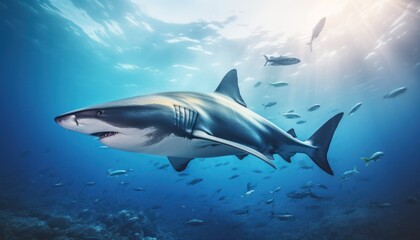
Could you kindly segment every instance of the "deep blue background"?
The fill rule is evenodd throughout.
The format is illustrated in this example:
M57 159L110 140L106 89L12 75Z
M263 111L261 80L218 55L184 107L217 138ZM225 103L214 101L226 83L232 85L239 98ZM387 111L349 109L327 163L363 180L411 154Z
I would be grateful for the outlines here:
M345 116L339 126L331 146L329 157L335 176L329 176L316 167L312 170L301 170L300 164L313 165L306 156L297 155L289 165L276 155L276 166L288 166L283 170L273 170L256 158L247 156L242 162L231 156L221 158L193 160L187 170L189 176L182 178L170 167L163 170L157 168L167 163L166 158L97 148L101 145L90 137L66 131L54 123L54 117L67 111L97 103L148 93L173 90L212 91L226 72L234 67L234 62L207 73L203 70L190 80L172 86L167 80L173 78L182 78L181 74L169 67L181 58L189 58L188 54L180 56L181 50L163 46L157 50L147 46L160 41L154 37L141 37L145 47L140 53L127 52L126 58L150 64L161 71L157 74L138 72L124 72L113 67L122 57L111 50L97 46L87 38L76 35L64 27L68 20L44 12L37 2L24 4L17 1L5 1L0 9L0 65L1 143L0 194L3 205L20 209L39 206L53 206L59 211L74 213L83 208L94 208L98 211L117 211L128 208L148 209L159 204L159 222L179 231L187 238L195 239L201 234L208 236L219 230L228 236L270 236L278 231L296 231L307 224L311 230L323 228L313 222L330 222L384 221L378 232L393 226L397 229L412 231L410 224L419 221L419 207L405 204L406 197L420 197L419 84L420 66L418 13L413 13L413 20L408 24L407 34L403 40L388 46L392 53L385 71L376 72L367 67L365 61L343 56L341 62L348 66L347 72L360 70L358 77L350 79L334 79L322 86L335 84L334 91L312 92L323 83L300 90L300 95L292 97L287 89L251 88L254 83L240 82L242 94L249 107L265 117L276 116L275 123L285 130L295 127L299 139L305 139L337 111L347 111L360 100L364 105L352 116ZM309 181L327 185L329 190L315 189L320 195L332 197L329 201L315 202L309 199L298 201L289 199L286 193L296 190ZM294 108L305 116L306 124L296 125L290 120L285 120L276 113ZM272 209L278 213L290 212L296 216L296 221L285 223L269 220ZM366 167L359 157L368 156L377 151L385 151L385 158ZM198 230L185 227L184 222L191 218L203 219L210 223ZM394 99L384 100L382 96L391 90L403 86L408 88L406 93ZM265 111L260 104L270 101L259 96L274 93L278 105ZM135 169L127 176L107 177L107 169ZM262 203L272 197L268 192L280 185L283 189L276 195L274 207ZM361 174L342 182L341 174L356 166ZM370 201L387 202L392 204L391 209L369 209ZM256 185L255 193L247 198L241 198L249 181ZM253 60L259 71L267 71L266 76L278 70L274 68L260 70L259 66L264 63L260 56ZM230 211L250 207L250 215L238 216ZM220 47L241 53L239 49L230 46L241 44L227 41ZM322 108L312 113L306 112L306 107L319 102ZM203 178L203 182L189 187L186 182L198 177ZM341 212L354 207L358 209L353 216L343 216ZM172 27L156 21L154 29L163 30ZM135 80L138 88L127 88L122 85ZM130 4L124 3L115 12L124 11ZM134 192L133 187L143 187L146 192ZM319 205L321 209L307 210L310 205ZM93 187L84 186L88 181L96 181ZM198 38L203 30L191 30ZM237 179L228 180L234 174L241 175ZM299 88L296 82L286 88ZM245 78L238 66L239 78ZM218 201L220 196L226 196L226 201ZM242 223L238 228L225 227ZM63 183L62 187L52 187L57 183ZM221 193L212 195L220 187ZM182 30L186 26L173 26ZM227 162L225 166L214 165ZM263 173L254 173L257 168Z

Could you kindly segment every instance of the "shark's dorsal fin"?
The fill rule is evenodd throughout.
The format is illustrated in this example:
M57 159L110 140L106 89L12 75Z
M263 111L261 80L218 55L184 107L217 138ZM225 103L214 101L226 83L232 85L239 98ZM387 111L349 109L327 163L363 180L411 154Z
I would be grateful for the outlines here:
M215 136L213 136L203 131L198 130L194 130L192 134L193 136L197 138L215 142L235 148L244 152L255 156L259 158L274 168L276 168L272 161L273 160L272 156L266 155L252 148L239 143L235 142L225 139L219 138Z
M241 105L245 107L247 107L246 103L245 103L240 94L238 83L238 80L237 73L236 69L232 69L226 74L215 91L215 92L223 95L230 98Z
M291 129L286 132L292 136L292 137L296 138L297 136L294 129L292 127Z
M185 170L188 165L188 163L194 158L188 158L172 157L168 157L168 159L173 168L178 172Z

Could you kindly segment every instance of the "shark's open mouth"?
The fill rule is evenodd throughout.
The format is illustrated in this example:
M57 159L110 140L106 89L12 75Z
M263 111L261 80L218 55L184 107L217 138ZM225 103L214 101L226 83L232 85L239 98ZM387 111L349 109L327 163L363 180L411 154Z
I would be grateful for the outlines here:
M91 134L92 135L99 137L99 140L113 136L120 133L116 132L112 132L112 131L110 132L99 132Z

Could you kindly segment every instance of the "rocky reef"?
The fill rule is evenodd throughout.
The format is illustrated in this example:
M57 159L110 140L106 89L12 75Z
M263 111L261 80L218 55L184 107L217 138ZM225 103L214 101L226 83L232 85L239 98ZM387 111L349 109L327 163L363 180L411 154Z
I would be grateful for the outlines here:
M126 240L130 239L143 240L175 239L169 232L160 228L158 224L151 221L149 217L141 211L122 210L115 213L97 213L91 210L85 209L75 216L62 215L51 213L32 211L26 211L22 210L18 211L4 210L0 210L0 239L16 240L21 239L27 239L42 240L46 239L63 240L77 239L90 240L100 239L101 240Z

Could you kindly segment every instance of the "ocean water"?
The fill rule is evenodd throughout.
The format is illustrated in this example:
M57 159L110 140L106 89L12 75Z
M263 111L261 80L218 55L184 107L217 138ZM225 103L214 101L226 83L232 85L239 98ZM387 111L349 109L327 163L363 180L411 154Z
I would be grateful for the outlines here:
M24 1L0 1L1 155L0 180L0 239L221 239L420 239L420 158L419 80L420 76L420 2L407 0L355 1L228 1L110 1L94 0L86 1L52 0ZM94 137L65 130L54 121L55 116L83 107L129 97L171 91L213 92L227 71L237 68L240 92L249 109L268 119L285 131L294 128L299 139L306 140L325 122L340 111L345 113L334 135L327 155L335 176L326 174L304 154L297 154L289 164L275 154L275 170L253 155L240 160L233 156L194 159L182 174L172 169L166 157L127 152L105 147ZM296 57L301 63L284 66L266 66L263 55ZM308 46L315 24L325 16L325 25L310 50ZM366 166L361 159L379 151L385 153L382 158ZM393 98L384 98L390 91L405 86L406 92ZM288 119L281 115L290 110L300 115L299 119ZM108 170L130 170L125 174L109 177ZM351 108L361 101L361 107L352 115L348 114ZM278 81L288 82L287 86L275 87L269 84ZM344 172L355 168L359 172L345 178ZM196 225L188 224L193 218L204 221ZM306 109L318 103L320 108L311 112ZM196 184L187 184L198 177L204 179ZM264 107L268 102L277 102L274 106ZM269 193L280 186L280 191Z

